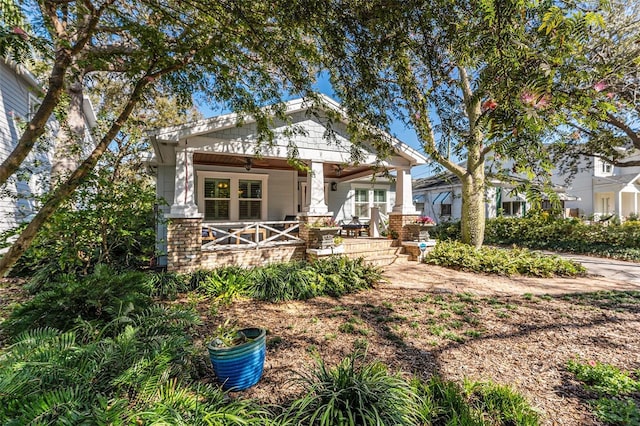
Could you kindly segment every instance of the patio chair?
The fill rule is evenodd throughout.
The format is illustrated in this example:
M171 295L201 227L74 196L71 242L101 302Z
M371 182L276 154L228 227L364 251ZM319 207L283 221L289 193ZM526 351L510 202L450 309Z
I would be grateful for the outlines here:
M202 227L202 239L203 243L210 242L216 240L216 236L215 232L211 229L207 227Z
M284 231L289 228L293 226L292 224L275 224L271 226L271 227L280 231ZM295 215L286 215L284 219L282 220L287 221L293 221L297 220L297 216ZM293 231L292 231L288 234L296 236L298 235L298 231L297 230Z
M340 235L342 235L343 229L346 233L346 237L352 236L356 238L364 233L367 236L369 236L369 224L361 223L358 216L352 216L351 222L344 224L339 225L341 226Z

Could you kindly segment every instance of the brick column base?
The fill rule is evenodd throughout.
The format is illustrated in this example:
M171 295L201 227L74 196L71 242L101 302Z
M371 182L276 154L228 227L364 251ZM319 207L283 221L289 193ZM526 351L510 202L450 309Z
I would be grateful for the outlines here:
M400 213L391 212L389 215L389 228L397 233L398 237L398 241L406 241L411 240L411 233L404 225L415 222L419 218L419 214L412 214L408 215Z
M299 224L300 222L299 231L299 238L303 239L306 243L307 248L309 248L309 239L310 241L309 232L310 225L317 221L321 221L325 219L332 219L333 215L329 213L325 215L307 215L301 214L299 217Z
M167 233L167 270L171 272L187 273L192 272L200 268L201 258L202 232L202 218L171 218L168 224Z

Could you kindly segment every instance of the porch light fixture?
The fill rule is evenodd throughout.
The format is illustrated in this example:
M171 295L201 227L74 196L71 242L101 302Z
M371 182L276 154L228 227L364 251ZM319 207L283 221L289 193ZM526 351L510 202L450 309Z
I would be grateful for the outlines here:
M245 166L244 166L247 171L250 171L252 166L252 159L250 157L246 157L246 159Z

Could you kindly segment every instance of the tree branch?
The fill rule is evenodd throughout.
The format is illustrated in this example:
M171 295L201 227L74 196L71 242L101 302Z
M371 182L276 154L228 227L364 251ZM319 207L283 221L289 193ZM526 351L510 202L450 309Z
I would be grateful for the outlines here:
M607 122L617 127L623 131L631 140L633 144L636 149L640 149L640 135L637 133L626 124L610 113L607 113Z

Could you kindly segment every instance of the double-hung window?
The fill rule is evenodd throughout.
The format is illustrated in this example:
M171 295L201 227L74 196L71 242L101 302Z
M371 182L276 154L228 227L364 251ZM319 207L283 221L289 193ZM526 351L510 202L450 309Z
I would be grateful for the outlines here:
M385 214L387 213L387 191L383 189L373 189L373 206L379 208L379 212Z
M208 178L204 178L204 220L230 220L230 204L231 200L230 193L230 179Z
M379 188L363 187L353 187L353 215L361 218L369 219L371 207L378 207L380 213L385 214L389 211L389 192L387 188L377 187Z
M267 219L267 200L266 193L267 189L268 175L198 171L198 209L204 216L204 221L251 221Z
M369 217L369 191L366 189L355 189L355 201L354 216L361 217Z
M239 180L239 188L238 192L239 200L239 220L261 219L262 193L262 180L243 180Z

